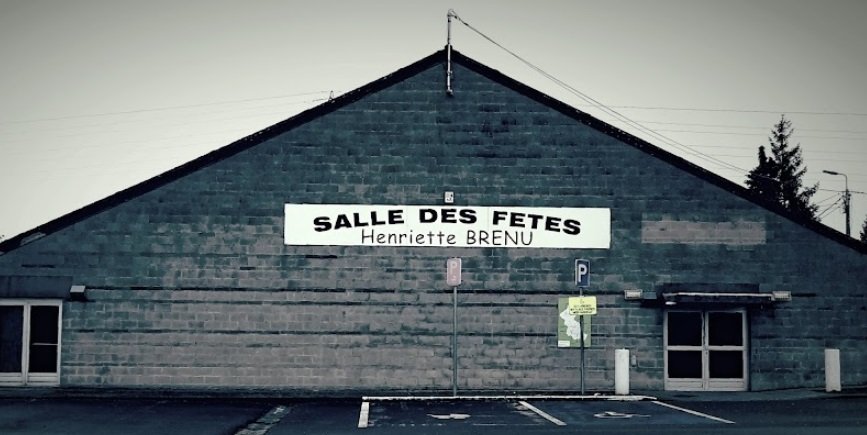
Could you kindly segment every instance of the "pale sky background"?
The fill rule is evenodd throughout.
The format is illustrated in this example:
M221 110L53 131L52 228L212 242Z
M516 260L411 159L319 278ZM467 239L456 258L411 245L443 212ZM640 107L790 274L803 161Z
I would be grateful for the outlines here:
M471 58L738 183L756 163L757 150L783 112L792 120L808 171L806 182L821 182L814 200L823 210L833 207L844 187L843 177L822 174L823 168L847 174L852 195L852 235L856 238L867 215L867 14L867 0L647 1L392 1L54 0L0 0L0 235L9 238L163 172L309 108L389 74L446 46L446 12L452 7L465 22L562 81L675 142L675 146L633 130L549 81L460 23L453 23L453 47ZM839 201L821 221L842 232L844 220Z

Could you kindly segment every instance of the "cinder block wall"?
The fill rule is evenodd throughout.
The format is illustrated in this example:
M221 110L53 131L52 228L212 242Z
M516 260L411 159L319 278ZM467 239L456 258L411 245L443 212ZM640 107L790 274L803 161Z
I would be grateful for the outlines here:
M668 283L756 284L762 291L789 290L794 301L749 313L751 389L815 386L823 384L823 348L842 348L844 384L866 384L867 267L864 256L603 133L461 65L455 65L454 97L445 96L443 65L437 65L249 149L1 256L0 274L70 276L88 288L88 301L64 303L61 383L70 386L277 388L316 391L450 390L452 297L444 279L445 258L458 255L464 259L464 284L460 290L459 332L460 388L486 391L577 390L579 383L577 350L556 348L557 297L575 295L572 266L575 257L592 260L590 293L599 296L599 314L593 318L593 344L587 353L587 387L592 390L613 390L614 349L629 348L638 358L632 373L633 389L663 388L663 311L622 300L623 289L651 290ZM283 203L439 204L444 190L456 191L457 205L608 207L612 209L612 245L610 250L554 250L487 248L290 247L283 244Z

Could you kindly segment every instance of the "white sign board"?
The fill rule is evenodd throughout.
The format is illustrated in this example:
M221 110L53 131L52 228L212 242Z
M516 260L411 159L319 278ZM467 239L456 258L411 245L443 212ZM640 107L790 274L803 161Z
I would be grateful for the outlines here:
M452 286L459 286L462 281L462 263L461 258L449 258L447 261L447 285Z
M522 248L604 249L610 248L611 228L610 208L570 208L536 207L379 205L319 204L285 204L284 242L288 245L339 246L404 246L427 247L499 247Z
M597 302L595 296L583 296L579 297L572 297L568 298L568 307L572 315L593 315L597 314Z

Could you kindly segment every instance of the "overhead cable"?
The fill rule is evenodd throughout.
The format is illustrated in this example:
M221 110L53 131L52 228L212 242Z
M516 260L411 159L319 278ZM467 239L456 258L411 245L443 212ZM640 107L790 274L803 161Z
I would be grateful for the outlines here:
M32 123L64 120L86 118L110 116L163 111L227 104L256 101L260 101L285 98L312 95L332 92L334 91L316 91L295 94L291 94L267 97L231 100L227 100L204 103L151 108L122 111L62 116L58 117L23 120L11 121L0 121L0 125L9 124L17 124Z
M474 32L491 43L503 50L530 68L553 82L564 89L601 110L613 116L622 122L642 132L658 139L669 145L679 149L682 151L697 157L738 171L745 175L750 171L701 152L693 149L636 122L626 116L573 87L538 67L494 40L465 21L455 13L453 17ZM763 176L761 177L772 179L772 178Z

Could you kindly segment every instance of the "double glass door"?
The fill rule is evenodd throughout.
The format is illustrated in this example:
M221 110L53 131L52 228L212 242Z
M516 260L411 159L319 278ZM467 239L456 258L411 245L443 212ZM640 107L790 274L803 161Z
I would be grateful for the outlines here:
M0 385L57 385L59 381L60 346L61 302L44 302L0 301Z
M665 321L665 389L670 390L683 390L744 391L748 384L746 314L744 310L708 311L667 311Z

